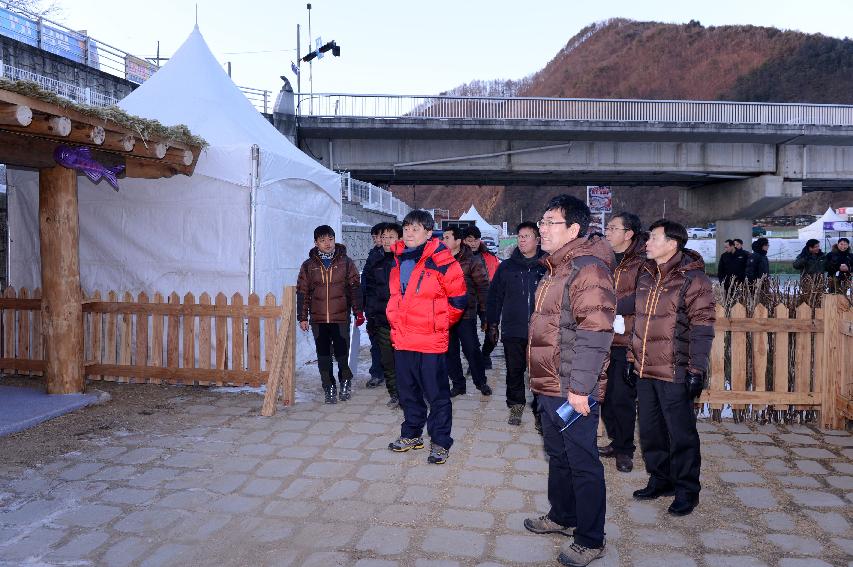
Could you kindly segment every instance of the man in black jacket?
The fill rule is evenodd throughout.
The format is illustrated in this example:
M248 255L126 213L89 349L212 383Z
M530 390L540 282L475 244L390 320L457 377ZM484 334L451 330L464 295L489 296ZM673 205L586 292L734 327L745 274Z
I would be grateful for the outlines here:
M391 340L391 331L386 311L390 295L389 283L391 271L395 265L395 258L391 248L402 236L402 227L395 223L383 223L381 235L382 256L365 269L363 281L366 292L365 296L365 312L369 322L372 322L374 335L373 341L379 348L384 379L389 396L388 408L399 408L399 400L396 379L394 355L394 350Z
M845 237L841 237L826 256L825 263L827 274L830 280L830 288L833 293L843 293L844 289L851 283L851 272L853 272L853 253L851 253L849 239Z
M748 251L743 248L743 241L737 237L734 241L733 259L730 272L731 280L732 284L741 284L745 281L747 261L750 255Z
M369 371L370 377L365 386L369 388L374 388L382 384L383 379L383 372L380 348L376 335L376 325L371 322L370 315L365 311L367 318L367 325L366 329L371 343L371 365ZM381 260L384 255L383 247L381 241L381 235L385 229L386 223L382 222L375 225L371 228L371 236L374 245L368 254L361 276L363 301L366 302L366 296L367 292L365 282L366 276L370 271L375 263Z
M769 246L769 239L762 237L756 240L752 245L753 253L748 257L746 272L746 280L753 284L763 276L769 276L769 261L767 257Z
M503 343L506 366L506 403L510 411L508 423L512 425L520 425L526 399L524 377L527 366L528 322L535 305L535 295L538 284L545 272L545 267L538 262L544 254L539 247L539 228L532 222L523 222L515 229L518 236L518 247L514 249L510 258L499 265L490 284L486 308L487 338L495 345L500 337Z
M718 280L727 292L730 287L731 287L735 260L734 255L735 249L736 251L734 240L729 239L724 241L724 251L721 255L718 263L717 276Z

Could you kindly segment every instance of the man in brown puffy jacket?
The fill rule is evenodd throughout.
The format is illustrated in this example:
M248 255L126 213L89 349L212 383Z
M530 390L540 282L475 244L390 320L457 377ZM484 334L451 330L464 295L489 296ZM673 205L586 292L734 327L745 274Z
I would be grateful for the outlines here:
M614 255L604 239L597 236L585 237L591 218L589 208L581 201L566 194L551 199L539 224L542 249L551 255L541 260L548 271L539 284L529 325L528 363L531 390L536 393L541 417L545 450L549 458L548 497L551 511L538 518L527 518L523 524L533 533L558 533L574 538L562 546L558 559L563 565L576 566L585 565L604 554L605 487L604 472L596 446L599 406L605 387L605 372L612 339L616 299L612 274ZM567 400L580 417L568 426L555 411Z
M309 257L301 266L297 282L297 318L303 331L312 330L318 357L318 365L325 394L325 403L330 404L336 403L338 393L333 374L332 356L337 361L340 386L340 401L348 400L351 395L351 383L353 375L348 362L350 312L356 316L356 323L359 327L364 321L359 273L352 259L347 256L345 245L335 243L335 232L329 225L321 225L314 230L315 246L309 252Z
M635 317L632 344L636 372L639 376L638 387L640 439L646 469L650 476L646 487L633 493L635 498L645 500L676 494L668 512L678 516L690 514L697 505L700 488L700 440L697 432L693 401L701 392L708 369L709 355L714 336L715 308L711 282L705 273L703 260L699 254L684 247L688 238L686 229L680 224L663 219L650 226L650 237L646 245L648 260L642 267L638 276L635 298Z
M632 213L622 212L612 217L605 227L605 237L615 254L617 267L614 272L614 281L617 298L617 322L610 355L606 396L601 409L602 417L610 443L603 447L599 447L599 454L604 457L615 457L617 471L630 473L633 468L633 457L635 449L634 439L637 400L636 383L628 371L628 359L627 355L633 324L635 286L639 269L646 260L645 244L647 239L639 218Z

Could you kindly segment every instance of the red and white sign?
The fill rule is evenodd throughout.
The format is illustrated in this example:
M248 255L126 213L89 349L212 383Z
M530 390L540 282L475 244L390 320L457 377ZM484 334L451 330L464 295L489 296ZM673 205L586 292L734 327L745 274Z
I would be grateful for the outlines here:
M607 186L587 186L587 203L592 214L612 213L612 196L611 187Z

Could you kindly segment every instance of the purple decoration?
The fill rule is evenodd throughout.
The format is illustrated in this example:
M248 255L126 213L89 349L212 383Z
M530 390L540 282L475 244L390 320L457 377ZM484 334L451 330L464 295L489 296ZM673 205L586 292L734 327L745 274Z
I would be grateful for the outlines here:
M98 183L103 177L113 187L115 191L119 191L118 182L116 175L125 169L125 165L118 165L111 168L107 168L93 158L88 147L72 147L61 145L54 150L54 158L57 163L62 166L70 169L74 169L86 175L93 183Z

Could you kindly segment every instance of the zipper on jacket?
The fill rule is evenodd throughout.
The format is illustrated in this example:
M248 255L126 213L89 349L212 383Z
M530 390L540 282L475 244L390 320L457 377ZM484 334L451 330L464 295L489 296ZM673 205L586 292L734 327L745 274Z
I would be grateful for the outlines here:
M534 296L535 302L534 309L534 313L538 312L544 300L544 298L547 293L548 288L551 284L553 274L553 270L550 261L547 261L548 265L549 273L546 280L545 280L540 294L538 289L537 292ZM532 342L528 336L527 358L528 366L528 370L529 372L532 350Z
M646 350L646 345L650 321L655 311L661 292L659 292L662 281L662 275L660 271L660 267L656 266L658 274L656 283L647 300L645 308L646 310L646 322L643 339L640 370L640 378L643 374ZM649 310L649 306L650 302L652 306L651 313Z
M417 294L418 293L425 274L425 269L422 269L417 282L415 290L415 294Z

